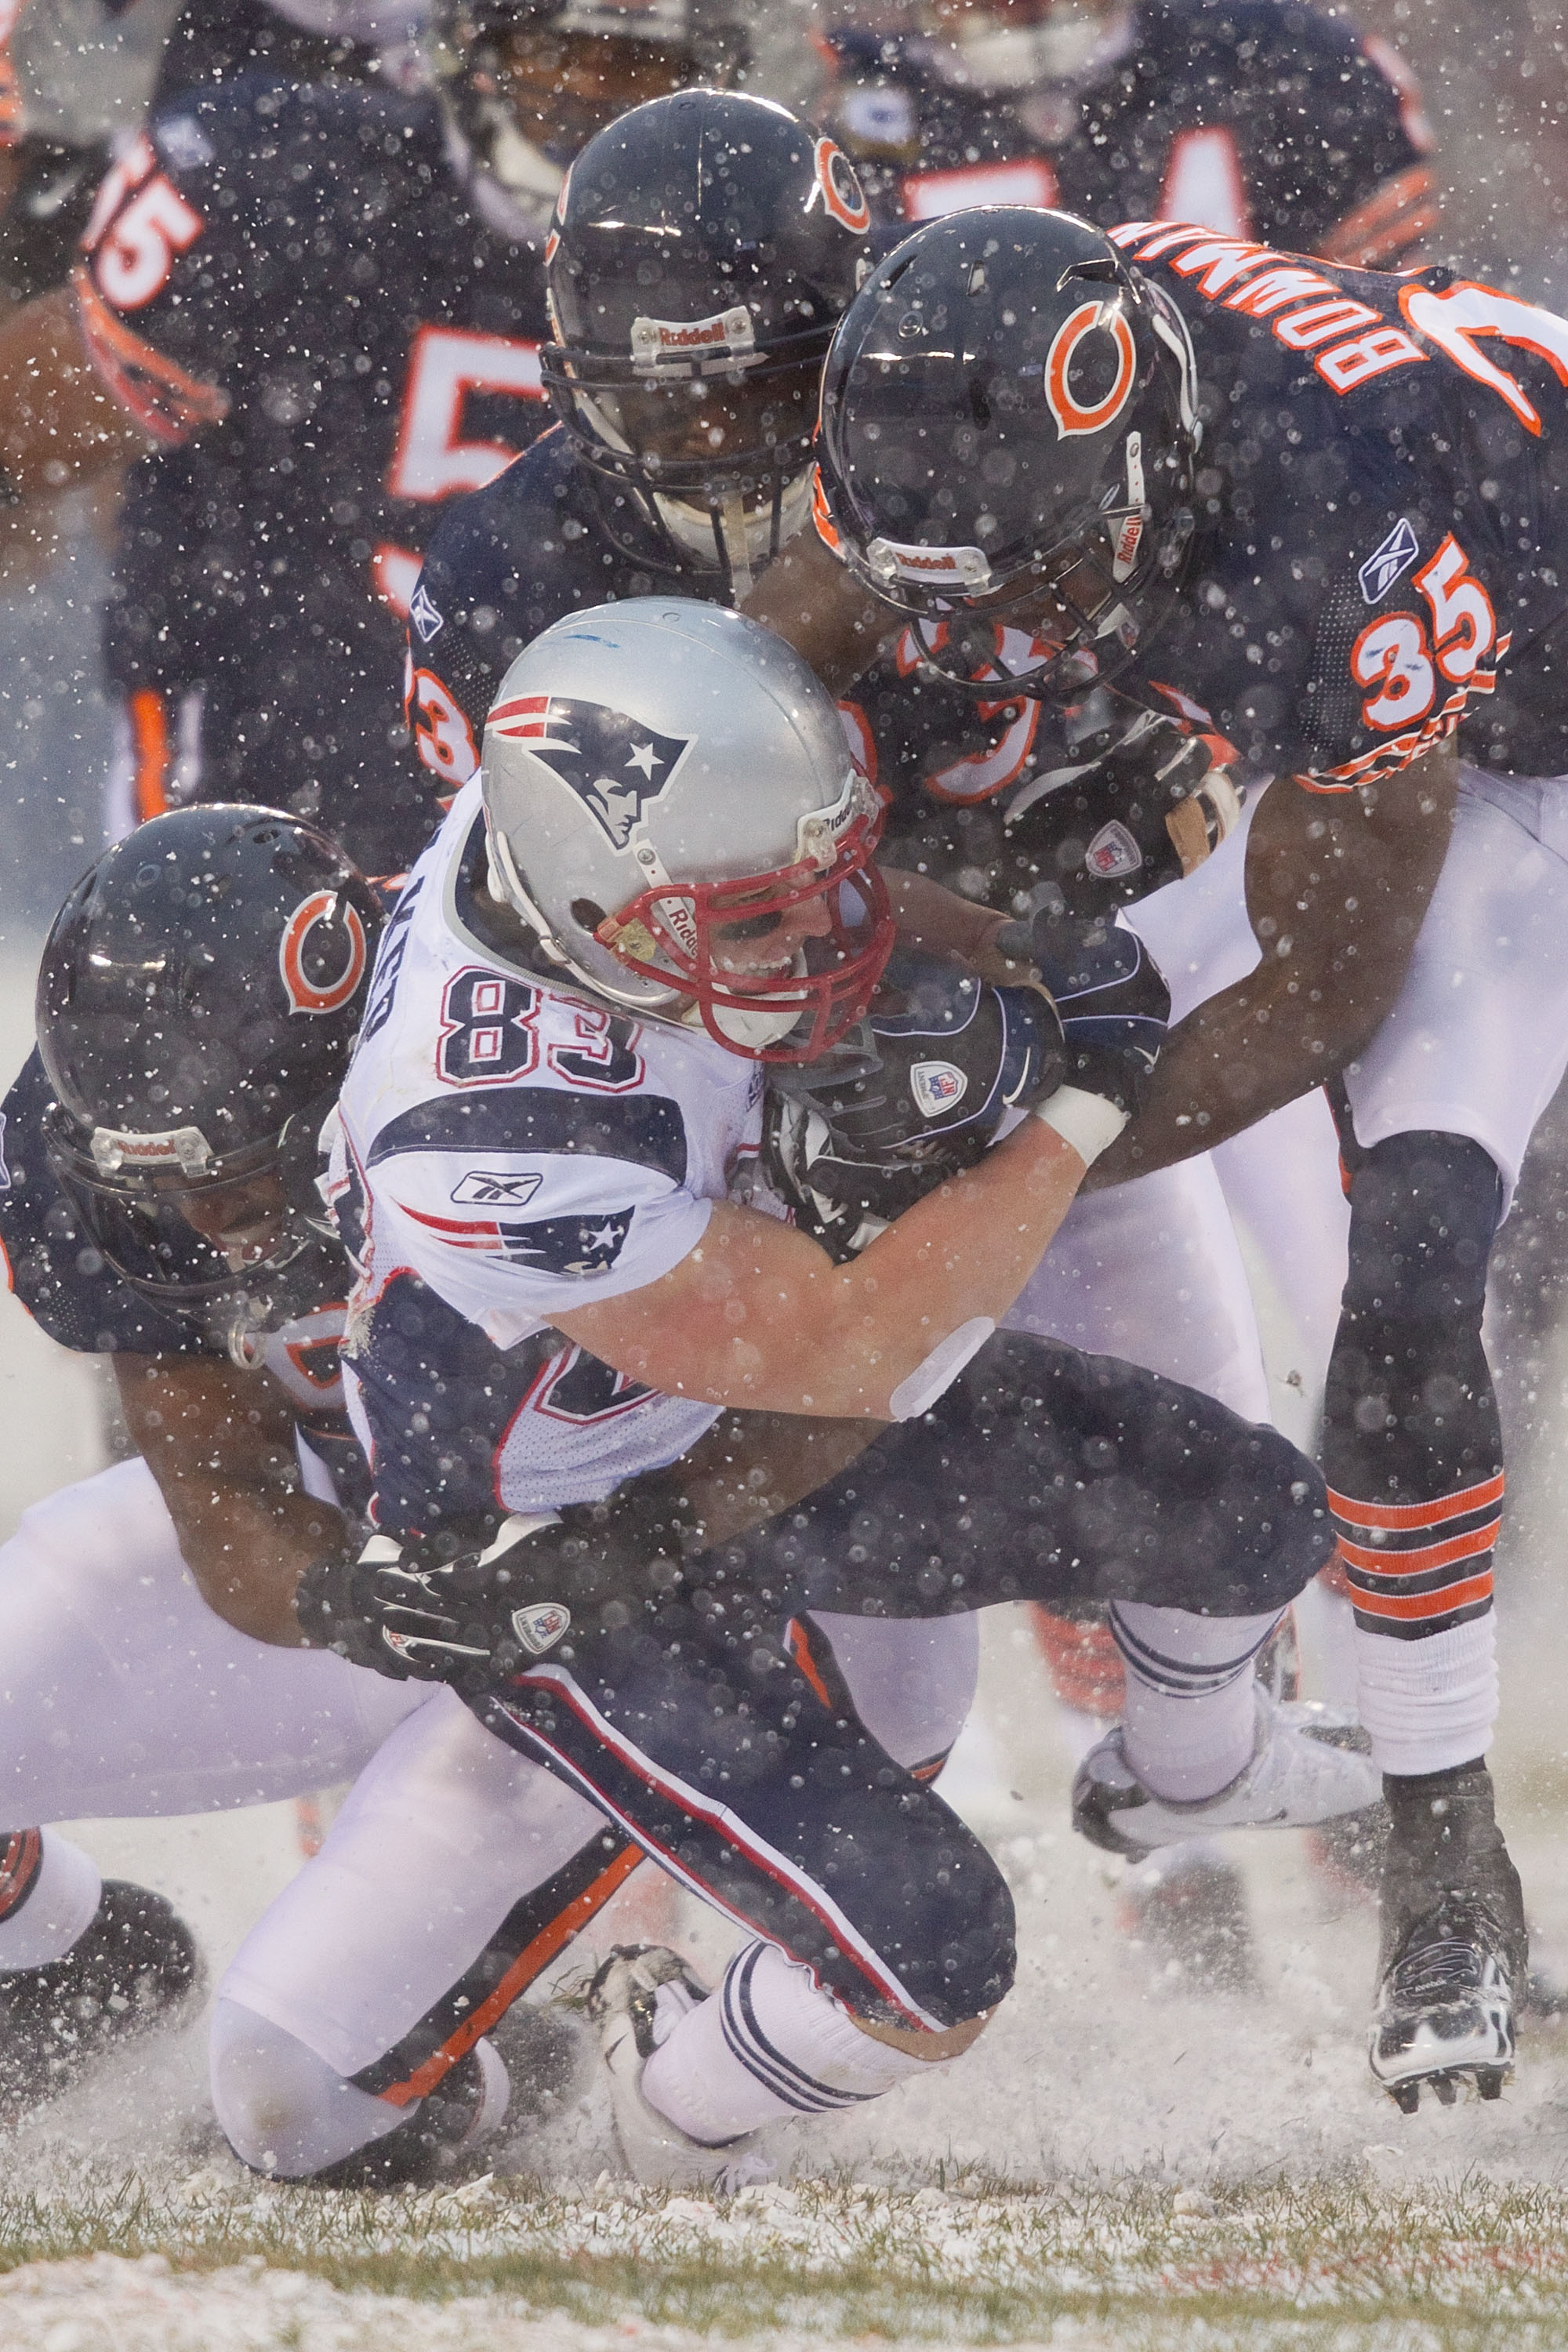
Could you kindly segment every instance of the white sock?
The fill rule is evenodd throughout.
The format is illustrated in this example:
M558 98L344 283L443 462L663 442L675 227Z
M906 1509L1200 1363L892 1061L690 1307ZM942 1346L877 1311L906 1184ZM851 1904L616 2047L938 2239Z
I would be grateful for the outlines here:
M1425 1775L1462 1764L1484 1754L1489 1746L1500 1703L1495 1648L1495 1612L1486 1614L1422 1639L1402 1641L1356 1626L1354 1638L1358 1675L1358 1712L1372 1741L1373 1760L1383 1772L1404 1776Z
M1354 1711L1358 1709L1358 1674L1353 1606L1345 1594L1319 1576L1298 1597L1295 1605L1306 1649L1316 1654L1318 1696L1330 1704Z
M776 1946L758 1940L735 1956L715 1992L680 2019L644 2067L640 2091L649 2105L692 2140L717 2147L783 2116L843 2110L881 2095L930 2063L867 2036L832 1997L815 1986L808 1968L790 1961Z
M99 1909L102 1889L99 1869L87 1854L54 1830L0 1833L0 1973L37 1967L62 1957L86 1930Z
M1112 1602L1110 1622L1126 1667L1125 1748L1128 1762L1142 1785L1155 1796L1193 1802L1218 1793L1245 1769L1254 1753L1257 1719L1253 1669L1255 1657L1279 1622L1281 1611L1247 1617L1213 1617L1148 1604Z

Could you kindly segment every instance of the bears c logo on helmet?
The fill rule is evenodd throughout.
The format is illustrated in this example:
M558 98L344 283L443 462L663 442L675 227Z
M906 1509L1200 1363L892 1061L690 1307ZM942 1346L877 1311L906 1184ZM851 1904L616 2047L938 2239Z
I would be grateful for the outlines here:
M364 925L357 910L335 891L321 890L300 902L286 923L279 947L279 968L292 1013L319 1015L338 1012L351 1001L366 971L368 947ZM318 925L335 920L341 920L347 935L347 959L342 972L331 978L312 978L306 970L305 958L310 935Z
M1115 419L1131 393L1138 365L1131 331L1118 310L1096 300L1080 304L1059 327L1047 353L1045 373L1045 394L1062 436L1100 430ZM1091 398L1081 398L1070 381L1074 362L1086 338L1098 331L1108 335L1114 349L1114 374L1107 388ZM1081 365L1101 356L1097 352L1084 352Z
M831 139L825 136L816 141L814 154L816 179L828 215L854 234L862 234L869 227L869 209L849 160Z

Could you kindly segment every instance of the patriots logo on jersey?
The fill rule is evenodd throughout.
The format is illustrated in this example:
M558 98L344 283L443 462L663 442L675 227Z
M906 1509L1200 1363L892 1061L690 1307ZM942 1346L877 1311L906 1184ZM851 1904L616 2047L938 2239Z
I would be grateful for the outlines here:
M530 695L503 702L491 713L488 731L521 743L576 793L595 817L615 849L625 850L647 805L668 789L695 738L676 738L659 733L630 715L605 706L558 697Z
M624 1246L633 1221L634 1210L565 1216L529 1223L502 1220L447 1218L404 1204L404 1211L414 1222L437 1234L448 1246L480 1255L502 1255L547 1274L581 1277L606 1272L614 1265Z
M574 1277L584 1277L608 1272L620 1255L632 1223L632 1211L587 1217L569 1216L525 1224L501 1223L500 1229L502 1248L508 1257L527 1263L533 1270Z

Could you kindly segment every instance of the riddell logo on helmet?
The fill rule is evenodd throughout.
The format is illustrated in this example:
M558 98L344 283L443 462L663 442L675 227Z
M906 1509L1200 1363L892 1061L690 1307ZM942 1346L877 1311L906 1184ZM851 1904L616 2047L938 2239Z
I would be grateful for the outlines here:
M368 960L368 944L363 923L356 909L335 891L322 890L313 894L297 907L284 928L279 949L279 973L290 1004L290 1014L321 1015L335 1013L350 1003L364 975ZM349 937L346 966L337 978L323 982L314 982L306 974L303 959L310 932L320 923L340 917Z
M751 311L739 304L723 312L692 321L676 321L647 317L635 318L629 333L633 363L639 367L657 367L661 362L716 352L737 355L755 352L755 331Z
M973 546L934 547L892 541L879 537L868 544L865 559L873 572L884 580L905 579L951 582L964 594L991 586L990 564L983 550Z

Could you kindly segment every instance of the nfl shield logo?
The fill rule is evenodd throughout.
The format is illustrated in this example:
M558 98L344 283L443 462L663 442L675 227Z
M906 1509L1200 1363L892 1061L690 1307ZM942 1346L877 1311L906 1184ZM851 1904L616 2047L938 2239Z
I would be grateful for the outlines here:
M951 1108L961 1100L967 1089L967 1076L962 1070L946 1062L923 1062L914 1066L910 1072L910 1084L912 1096L923 1118L930 1119Z
M511 1613L511 1622L519 1642L531 1655L542 1656L558 1643L569 1629L572 1622L569 1611L563 1604L544 1602L521 1607Z
M1109 821L1093 837L1085 852L1085 866L1091 874L1101 879L1115 880L1125 878L1138 872L1142 865L1142 856L1136 841L1126 827L1118 821Z

